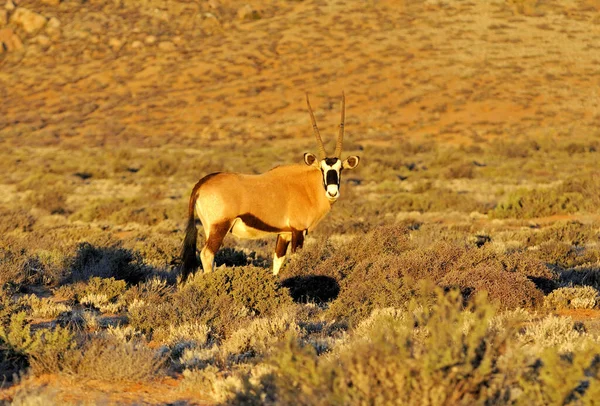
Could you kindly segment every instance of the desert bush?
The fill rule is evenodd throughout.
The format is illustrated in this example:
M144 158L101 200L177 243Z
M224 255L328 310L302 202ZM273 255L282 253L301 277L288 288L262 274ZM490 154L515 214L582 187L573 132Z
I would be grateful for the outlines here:
M295 299L325 297L332 302L326 313L328 317L343 319L353 324L360 321L378 307L404 307L414 291L416 281L425 280L435 281L440 287L459 288L467 299L480 291L487 291L491 300L497 302L503 310L519 307L535 307L543 304L543 291L549 292L556 287L559 276L528 251L503 253L490 246L474 247L466 244L463 237L452 242L452 238L428 241L430 230L411 230L404 225L379 227L361 238L355 238L338 246L324 239L302 251L293 259L285 272L286 276L292 275L283 281ZM326 278L328 290L316 284Z
M16 230L27 232L31 231L37 219L26 210L22 209L6 209L0 208L0 233L4 234Z
M441 279L440 284L444 286L458 287L465 293L467 297L470 297L476 292L486 291L492 301L496 303L503 309L512 309L520 307L529 308L534 308L542 305L544 297L542 291L538 289L534 283L524 275L505 271L501 265L496 263L482 263L469 270L453 270L447 274Z
M69 210L68 210L66 202L67 198L67 192L60 188L54 188L49 190L35 191L28 196L26 203L44 210L52 214L67 214Z
M545 349L552 348L559 353L565 354L586 349L593 343L598 342L598 338L585 332L582 324L574 322L571 318L548 315L545 318L534 323L527 323L526 327L517 335L517 339L523 346L522 350L527 353L533 354L539 356Z
M446 179L457 179L464 178L469 179L473 178L475 174L474 165L472 162L459 162L450 165L444 170L443 175Z
M169 285L166 280L158 277L154 277L131 287L123 294L123 301L130 304L137 300L137 301L150 304L157 304L162 302L164 297L167 296L172 295L175 289L173 285Z
M172 236L153 233L138 237L131 248L140 255L144 262L149 265L158 268L164 268L172 266L176 267L180 262L181 240L175 235Z
M46 388L46 385L32 385L29 384L25 385L20 385L16 391L12 400L11 405L16 406L37 406L56 405L60 403L57 398L58 390Z
M505 201L499 203L491 214L496 218L529 218L572 213L580 211L584 208L584 198L581 194L575 193L564 192L559 188L548 188L544 189L520 189L510 194Z
M20 299L23 303L31 309L31 316L35 318L55 318L60 314L71 310L70 306L57 302L48 298L39 298L35 295L31 294L25 296Z
M67 277L70 282L83 281L88 280L92 277L112 278L125 281L132 284L140 282L146 274L144 266L139 255L132 252L117 245L105 247L96 247L88 243L80 243L77 248L76 255L70 266L70 272Z
M224 341L220 347L224 354L229 355L242 355L246 357L264 353L278 342L291 333L298 333L299 329L293 319L293 315L289 313L283 313L275 316L255 319L247 326L239 329L235 331Z
M405 211L431 212L456 211L469 213L474 212L486 213L491 208L489 204L477 200L471 196L444 188L433 188L421 193L411 193L403 192L397 193L382 201L376 202L378 211L383 213Z
M126 282L122 280L117 280L113 277L109 278L92 277L88 280L87 284L83 290L79 295L81 297L89 295L98 294L105 295L108 301L114 300L124 293L127 288Z
M539 231L539 232L528 235L527 241L527 245L532 246L539 245L544 242L555 241L577 246L582 246L589 242L597 242L600 236L597 227L591 224L584 224L578 221L569 221L565 222L557 222Z
M600 252L594 248L581 247L570 245L572 244L553 241L548 241L540 244L537 250L533 251L538 258L546 263L565 269L581 265L593 263L597 263L600 258Z
M554 290L544 299L544 305L549 308L554 309L590 309L595 307L600 301L599 293L596 289L590 286L578 286L576 287L565 287Z
M156 330L153 336L153 339L169 346L178 345L201 347L207 344L210 336L210 328L205 324L201 324L197 322L188 322L177 325L170 325Z
M130 308L130 323L147 334L160 327L191 322L206 324L213 329L218 336L227 335L254 317L264 317L272 315L291 305L292 301L286 289L280 286L267 270L250 266L223 269L209 273L198 273L186 285L171 296L167 296L162 303L155 305L141 304Z
M109 219L113 214L124 208L127 204L124 199L115 199L112 198L108 199L97 200L89 203L72 214L69 218L72 221L77 221L90 222Z
M511 141L509 142L501 140L496 140L491 142L489 151L494 155L497 155L504 158L526 158L540 150L540 145L535 141L525 141L517 142ZM531 0L524 0L529 1Z
M369 315L375 308L392 307L404 308L415 292L415 283L410 278L406 279L400 276L396 265L399 260L399 256L387 255L372 261L365 261L356 266L351 274L341 282L340 294L331 304L326 313L327 317L335 319L343 318L353 325Z
M247 380L243 391L236 393L236 400L239 404L252 402L258 404L257 399L274 399L274 404L313 404L317 398L320 404L467 404L482 403L486 400L498 402L508 397L509 389L496 372L496 362L508 340L509 334L488 328L496 310L480 296L466 312L463 308L462 299L459 292L442 293L438 288L433 303L430 307L413 302L408 311L411 317L401 318L385 314L378 319L377 325L361 334L352 336L351 341L328 357L317 357L310 346L303 347L294 339L289 340L270 357L275 370L253 385Z
M176 174L180 165L180 157L171 154L167 155L163 155L157 159L153 159L146 162L140 171L140 175L154 177L167 177Z
M206 368L200 369L187 369L183 371L183 378L180 386L181 390L191 390L198 391L205 396L209 396L214 402L221 404L230 404L236 393L242 386L242 380L239 374L234 373L230 374L226 374L222 372L216 366L207 366Z
M90 340L79 350L71 353L70 368L64 372L79 379L83 378L98 379L111 382L135 382L151 380L160 376L164 370L165 359L154 350L150 348L141 340L123 341L109 335L104 337L95 337Z
M48 372L59 372L64 366L64 362L69 353L75 346L72 333L67 329L59 327L52 329L41 329L31 334L29 324L25 321L26 315L23 311L12 315L9 326L0 326L0 351L3 356L3 363L9 362L10 367L5 370L9 371L23 368L29 363L35 375Z
M595 212L599 206L600 200L600 179L593 176L589 176L581 178L569 178L559 185L542 189L519 189L513 192L490 213L494 218L529 218L588 211Z
M54 285L59 282L64 273L66 258L55 251L41 250L34 251L24 243L8 240L0 242L0 286L12 286L17 288L21 288L27 285Z
M523 392L516 398L517 404L528 405L592 405L596 403L600 388L600 377L598 373L598 364L600 360L600 346L595 343L594 348L567 354L557 352L555 348L547 348L537 360L529 365L519 376L519 389Z

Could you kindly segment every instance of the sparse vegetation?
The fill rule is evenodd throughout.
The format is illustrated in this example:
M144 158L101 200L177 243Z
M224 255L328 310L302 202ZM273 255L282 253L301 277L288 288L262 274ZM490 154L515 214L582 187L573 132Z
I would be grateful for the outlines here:
M0 326L0 404L136 404L351 405L366 404L451 405L589 405L598 403L600 392L600 181L597 174L600 143L597 88L589 81L598 71L596 34L600 21L599 2L554 0L347 2L329 0L268 2L122 0L109 2L12 0L0 9ZM301 163L304 152L317 152L302 94L308 91L328 152L337 133L339 92L346 93L346 134L343 155L361 155L357 171L343 171L340 199L275 278L270 272L275 239L237 240L228 235L216 257L216 272L196 274L185 286L179 284L181 246L191 188L202 176L222 170L258 174L278 165ZM32 28L18 16L26 10L39 14L40 27Z

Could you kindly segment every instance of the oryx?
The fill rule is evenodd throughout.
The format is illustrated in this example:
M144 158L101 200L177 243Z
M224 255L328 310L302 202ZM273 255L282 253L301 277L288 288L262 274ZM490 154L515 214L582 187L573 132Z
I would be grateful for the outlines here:
M196 254L197 231L194 214L198 215L204 228L206 241L200 255L204 272L213 271L214 257L228 231L240 238L260 238L270 234L278 234L273 261L273 274L277 275L285 259L287 248L291 241L291 253L303 245L305 233L312 230L329 211L340 195L340 182L342 169L354 169L359 163L359 156L350 156L345 161L340 160L344 132L345 98L342 94L341 109L341 121L334 156L327 156L307 94L306 99L318 148L318 157L310 153L304 153L304 164L278 166L265 173L258 175L222 172L209 174L196 183L191 193L188 210L189 217L182 252L182 282L200 266Z

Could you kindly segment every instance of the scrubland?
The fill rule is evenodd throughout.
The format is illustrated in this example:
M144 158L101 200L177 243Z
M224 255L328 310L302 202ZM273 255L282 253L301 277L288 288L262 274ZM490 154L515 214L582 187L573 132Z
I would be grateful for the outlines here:
M18 404L223 404L592 405L600 395L600 135L599 69L600 3L593 1L369 1L344 4L331 1L263 2L244 6L234 2L39 2L13 2L55 22L30 33L8 17L5 24L23 41L23 49L0 53L0 282L0 402ZM361 166L343 174L340 200L276 278L270 271L275 239L239 240L227 236L213 273L198 272L184 287L177 283L189 192L200 177L215 171L263 172L276 165L298 162L315 146L303 97L308 90L323 136L331 146L342 88L347 99L345 154L361 155Z

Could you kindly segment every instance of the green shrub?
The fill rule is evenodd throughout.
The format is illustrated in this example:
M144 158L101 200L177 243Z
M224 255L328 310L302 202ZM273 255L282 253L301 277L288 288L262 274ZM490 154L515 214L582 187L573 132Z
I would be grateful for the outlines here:
M29 363L34 374L58 372L64 368L64 362L69 353L75 346L72 333L68 329L57 327L53 330L47 329L41 329L31 334L29 324L25 321L26 314L22 312L12 315L9 327L0 326L0 351L3 364L9 363L9 367L5 371L14 371L25 367Z
M84 296L92 294L101 294L106 296L107 300L111 301L112 300L117 298L124 293L127 288L126 282L122 280L116 280L112 276L111 278L91 277L88 281L86 286L83 291L79 296Z

